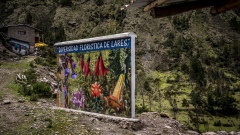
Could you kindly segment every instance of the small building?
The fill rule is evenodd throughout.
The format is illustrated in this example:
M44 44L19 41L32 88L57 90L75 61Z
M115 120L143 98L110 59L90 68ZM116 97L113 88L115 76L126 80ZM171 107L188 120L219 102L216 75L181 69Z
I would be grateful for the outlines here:
M17 25L11 25L5 26L1 28L0 27L0 32L2 32L6 34L8 38L8 43L13 46L12 47L13 52L23 55L27 55L29 53L33 53L34 51L34 45L39 42L39 34L40 30L29 25L23 24L19 24Z

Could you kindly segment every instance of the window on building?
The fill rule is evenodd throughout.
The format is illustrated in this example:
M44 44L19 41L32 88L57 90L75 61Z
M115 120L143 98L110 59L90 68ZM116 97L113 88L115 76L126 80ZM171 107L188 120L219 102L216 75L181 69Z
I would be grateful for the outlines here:
M26 35L26 31L18 31L18 34L21 35Z

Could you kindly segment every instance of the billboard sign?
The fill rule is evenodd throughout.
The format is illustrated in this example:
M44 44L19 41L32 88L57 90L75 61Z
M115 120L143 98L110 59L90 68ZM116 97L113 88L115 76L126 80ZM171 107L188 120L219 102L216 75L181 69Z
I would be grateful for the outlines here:
M92 38L68 41L56 43L55 44L57 56L57 70L56 75L58 79L58 87L57 106L62 107L98 113L109 115L125 117L135 117L135 42L136 34L129 32L127 33L123 33L112 35Z

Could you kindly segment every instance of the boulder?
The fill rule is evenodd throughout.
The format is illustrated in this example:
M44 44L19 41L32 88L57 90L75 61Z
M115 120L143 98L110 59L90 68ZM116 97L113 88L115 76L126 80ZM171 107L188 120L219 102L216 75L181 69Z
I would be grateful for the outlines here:
M160 116L165 118L169 118L169 115L166 113L160 113Z
M227 135L229 134L225 131L217 131L217 134L220 135Z
M207 133L202 133L202 135L217 135L217 133L213 132L205 132Z
M11 104L11 101L9 100L3 100L3 104Z
M200 135L198 132L189 130L186 132L191 135Z

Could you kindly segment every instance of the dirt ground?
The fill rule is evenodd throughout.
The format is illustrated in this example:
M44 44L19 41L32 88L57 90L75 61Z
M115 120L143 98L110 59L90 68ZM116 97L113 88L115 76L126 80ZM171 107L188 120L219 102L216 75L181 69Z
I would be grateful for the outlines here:
M88 116L83 114L65 110L53 109L55 105L55 98L45 99L40 99L35 102L30 102L28 97L23 96L18 94L14 87L16 84L12 83L17 73L22 72L23 69L17 68L8 68L4 66L4 61L0 67L0 131L0 135L8 135L6 134L16 135L43 134L41 135L51 134L68 135L73 134L94 135L98 134L107 135L194 135L199 133L187 130L177 121L173 119L161 116L161 114L154 112L143 113L136 116L136 118L140 120L138 123L133 123L126 121L115 121ZM25 61L31 62L30 61L34 60L34 56L30 56L18 61L10 61L17 64L17 63Z

